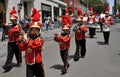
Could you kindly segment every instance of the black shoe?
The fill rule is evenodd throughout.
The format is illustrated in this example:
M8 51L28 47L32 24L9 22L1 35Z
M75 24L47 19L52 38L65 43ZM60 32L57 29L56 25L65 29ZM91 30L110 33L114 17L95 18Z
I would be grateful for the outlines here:
M20 67L22 66L22 63L16 63L18 64L15 66Z
M11 66L7 67L3 66L3 68L5 71L3 72L8 72L13 68Z
M109 45L109 43L108 42L104 42L104 44Z
M85 56L81 56L80 58L85 58Z
M63 75L67 73L67 69L64 67L61 71L61 75Z
M95 38L92 36L90 36L90 38Z
M74 57L74 61L78 61L80 57L76 55Z

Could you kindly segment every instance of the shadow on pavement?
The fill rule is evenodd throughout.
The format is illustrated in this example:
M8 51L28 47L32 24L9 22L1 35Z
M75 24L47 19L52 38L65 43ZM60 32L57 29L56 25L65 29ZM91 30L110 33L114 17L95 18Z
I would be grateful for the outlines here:
M68 60L74 59L74 55L70 55L68 58Z
M19 68L21 65L17 65L16 63L12 63L12 67L11 68L7 68L6 71L4 65L0 65L3 69L4 70L3 73L6 73L10 71L15 67Z
M93 36L95 37L86 36L86 38L91 39L97 39L98 37Z
M59 64L57 64L52 66L49 68L53 68L59 70L63 69L63 66Z
M106 45L104 42L100 41L96 42L100 45Z
M117 54L120 56L120 53Z

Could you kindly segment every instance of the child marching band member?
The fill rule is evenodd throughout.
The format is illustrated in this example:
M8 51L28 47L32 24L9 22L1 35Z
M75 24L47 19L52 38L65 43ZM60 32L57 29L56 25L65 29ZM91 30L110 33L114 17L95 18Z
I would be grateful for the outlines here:
M110 32L110 27L112 23L113 25L113 20L112 16L109 16L109 11L110 7L108 5L106 8L106 15L103 19L102 17L103 30L103 34L105 42L103 43L108 44L109 44L109 40Z
M76 43L76 51L74 55L74 59L75 61L78 61L81 56L81 58L84 58L86 54L86 36L85 36L85 33L87 32L87 28L86 25L83 24L83 17L78 17L77 21L78 21L74 28L73 28L73 30L75 32L75 43ZM81 50L80 49L81 49ZM81 52L80 52L81 51Z
M78 16L79 17L83 17L81 9L80 8L77 10Z
M83 24L87 25L88 16L87 11L85 14L84 12L83 19Z
M12 68L12 62L14 54L15 54L16 59L17 61L17 65L20 66L21 66L22 60L21 52L20 52L18 47L16 43L20 38L19 37L21 33L21 27L18 23L17 25L17 20L18 18L16 14L17 13L15 9L15 7L13 7L13 8L10 12L10 20L12 24L10 25L8 25L6 24L5 34L8 35L8 40L9 38L8 45L8 53L7 51L8 55L7 53L7 59L5 65L4 64L3 68L5 71L6 72L10 71Z
M64 67L61 72L62 72L62 74L68 73L67 72L69 66L68 59L69 50L70 46L70 40L71 38L69 32L69 26L67 25L66 24L63 28L63 33L59 34L56 34L54 40L59 43L60 49L60 53L62 61L63 61Z
M90 16L88 16L88 19L89 31L90 38L93 38L94 34L95 36L96 30L96 15L94 15L94 12L92 6L90 9Z
M33 76L38 77L45 77L43 65L42 60L42 56L41 52L42 53L44 41L42 37L41 36L40 32L42 24L40 22L40 16L39 12L35 9L33 9L32 20L33 21L29 24L30 26L28 35L26 34L24 34L22 38L18 43L19 48L23 51L25 51L26 65L26 77L35 77Z

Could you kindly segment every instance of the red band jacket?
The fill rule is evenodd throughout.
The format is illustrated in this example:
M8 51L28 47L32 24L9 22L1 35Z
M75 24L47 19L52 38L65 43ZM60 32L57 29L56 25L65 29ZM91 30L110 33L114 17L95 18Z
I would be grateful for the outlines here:
M5 34L8 35L9 42L16 42L20 39L19 36L21 32L21 26L19 25L17 25L11 28L12 29L5 30Z
M92 24L96 22L96 16L94 15L90 16L88 16L88 21L87 19L88 23L88 24Z
M29 38L25 41L19 43L18 46L20 49L20 50L25 51L25 55L26 61L27 64L32 65L33 64L42 62L42 54L41 53L43 48L44 40L42 38L38 37L37 39L33 40Z
M113 24L113 17L111 16L107 16L109 17L103 17L102 20L102 24L107 25L109 25Z
M113 25L113 18L110 16L102 18L102 22L103 26L102 29L103 27L103 32L105 32L110 31L110 27L112 23Z
M64 50L68 49L69 51L70 45L70 39L71 39L70 35L62 36L57 35L54 39L55 41L59 43L60 50Z
M75 39L79 40L83 40L86 39L85 33L87 32L87 28L86 25L83 25L79 26L79 24L76 24L74 28L75 34Z

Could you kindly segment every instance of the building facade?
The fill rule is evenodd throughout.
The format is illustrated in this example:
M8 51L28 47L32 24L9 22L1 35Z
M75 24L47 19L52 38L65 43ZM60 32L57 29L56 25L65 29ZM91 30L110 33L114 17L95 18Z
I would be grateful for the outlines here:
M68 5L67 8L69 8L72 13L76 15L77 15L77 9L80 8L84 13L87 9L86 5L85 5L83 0L64 0L67 4Z
M0 19L0 24L4 23L8 23L10 22L9 18L10 18L9 12L10 12L13 6L15 7L18 13L18 15L19 19L23 19L24 17L24 15L30 16L31 14L32 9L35 8L39 10L41 10L41 21L44 22L44 19L47 17L51 17L52 21L54 21L54 17L59 16L63 13L61 12L66 9L67 5L65 2L58 0L0 0L0 16L2 16Z

